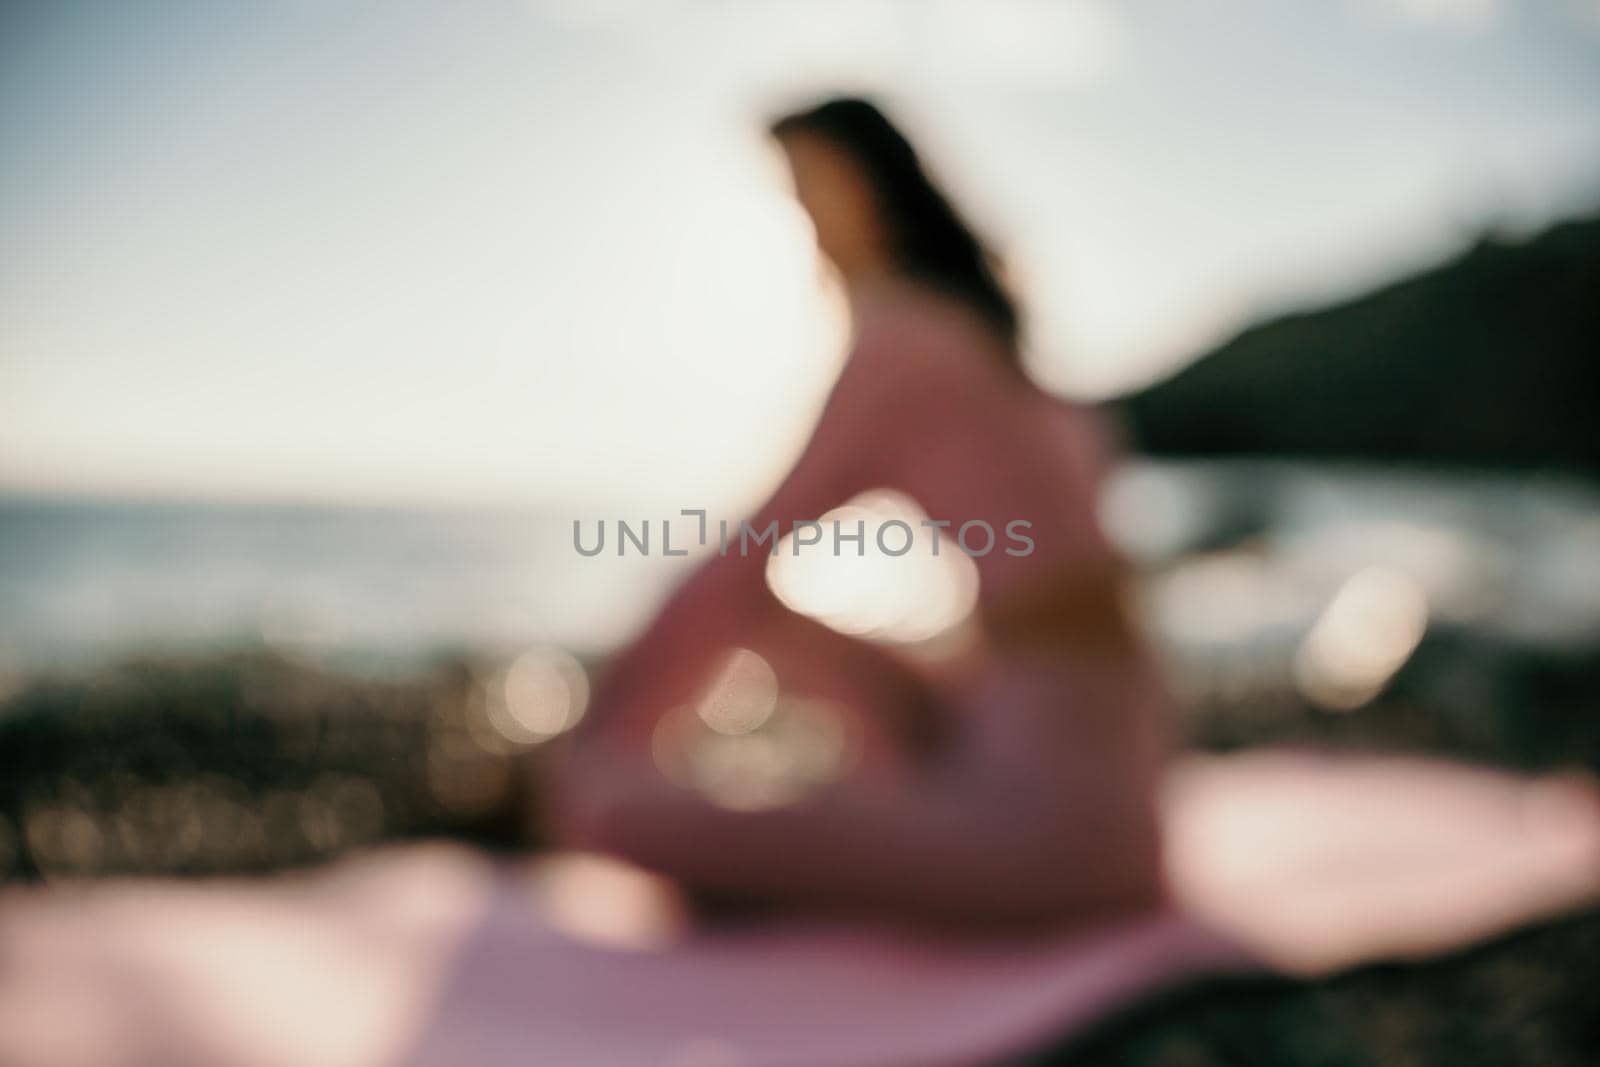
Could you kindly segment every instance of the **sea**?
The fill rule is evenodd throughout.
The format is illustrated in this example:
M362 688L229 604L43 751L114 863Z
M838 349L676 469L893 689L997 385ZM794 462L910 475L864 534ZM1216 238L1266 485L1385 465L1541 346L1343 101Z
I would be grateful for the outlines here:
M624 639L681 572L684 561L659 557L586 559L572 549L572 516L534 511L71 498L0 494L0 669L30 671L84 668L129 655L189 655L224 649L264 646L310 656L350 669L394 670L443 654L468 651L499 655L529 645L552 644L590 655Z
M345 669L389 671L458 651L499 655L551 643L583 656L600 654L633 633L694 559L631 555L586 558L574 550L572 522L581 519L590 538L595 517L547 511L76 498L0 493L0 673L79 669L131 654L187 655L260 645L314 657ZM1126 466L1101 503L1106 527L1152 581L1153 627L1174 640L1190 642L1307 627L1341 582L1363 567L1382 566L1414 575L1436 620L1475 617L1520 639L1586 647L1600 641L1600 488L1582 480L1342 467L1296 463L1142 462Z

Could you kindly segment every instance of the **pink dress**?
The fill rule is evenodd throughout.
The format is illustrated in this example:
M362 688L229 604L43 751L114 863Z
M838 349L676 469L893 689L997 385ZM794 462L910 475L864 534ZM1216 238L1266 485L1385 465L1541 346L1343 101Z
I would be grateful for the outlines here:
M1152 798L1159 765L1160 681L1120 607L1118 562L1095 522L1094 500L1106 449L1089 416L1035 389L1012 365L985 323L956 301L904 287L863 309L853 350L801 459L750 523L756 529L812 520L864 491L888 488L907 494L933 519L948 520L947 544L964 523L985 523L997 537L993 550L977 556L979 645L954 661L926 664L837 633L782 606L765 584L766 551L711 557L598 685L567 797L555 799L565 834L576 844L607 849L700 886L784 901L980 919L1145 900L1155 891L1157 842ZM639 751L662 713L691 699L713 664L730 647L753 648L773 665L785 690L831 698L882 728L871 757L852 778L786 810L758 813L726 813L669 787L628 749ZM897 758L931 721L941 742L930 771L896 775ZM1023 553L1007 527L1026 533L1033 550ZM974 525L969 545L980 552L988 536Z

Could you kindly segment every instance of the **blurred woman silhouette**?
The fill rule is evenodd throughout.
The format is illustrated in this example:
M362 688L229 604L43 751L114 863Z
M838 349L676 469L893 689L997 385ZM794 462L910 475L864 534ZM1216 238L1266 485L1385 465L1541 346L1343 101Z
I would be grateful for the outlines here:
M952 527L979 520L997 532L1022 519L1033 551L976 556L978 595L957 650L925 656L840 633L783 605L767 586L767 550L715 556L699 568L599 681L591 709L545 780L547 817L559 843L616 854L711 896L786 907L842 910L961 925L1058 922L1147 905L1161 895L1155 797L1164 693L1150 656L1122 606L1122 568L1096 524L1094 505L1102 448L1087 415L1035 389L1020 367L1020 315L988 249L933 182L909 142L872 102L844 97L780 118L770 128L790 167L795 193L849 299L853 330L851 353L800 459L749 524L755 530L813 520L868 490L894 489ZM731 649L753 650L769 665L782 689L850 709L875 740L850 772L784 804L741 811L668 779L650 752L664 715L696 699Z

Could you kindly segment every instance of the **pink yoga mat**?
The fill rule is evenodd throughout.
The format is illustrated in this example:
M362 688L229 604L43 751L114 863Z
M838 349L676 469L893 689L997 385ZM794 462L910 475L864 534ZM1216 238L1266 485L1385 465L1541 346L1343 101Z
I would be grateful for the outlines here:
M1145 995L1199 974L1261 967L1315 975L1369 960L1440 953L1600 899L1600 804L1586 781L1523 778L1441 762L1266 753L1183 762L1172 774L1166 808L1175 903L1170 911L1055 935L973 941L888 931L856 923L788 920L718 929L691 926L653 879L588 858L500 866L448 845L396 849L309 875L247 883L106 885L0 894L0 1064L146 1064L495 1067L514 1064L709 1067L980 1064L1072 1034Z

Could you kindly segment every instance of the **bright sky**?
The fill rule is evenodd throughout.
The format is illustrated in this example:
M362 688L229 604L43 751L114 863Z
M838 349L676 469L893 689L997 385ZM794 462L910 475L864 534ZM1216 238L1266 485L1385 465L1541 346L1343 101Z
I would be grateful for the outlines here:
M1350 292L1452 253L1488 222L1525 230L1593 206L1600 191L1600 4L1590 0L1252 0L1234 4L1109 0L571 0L513 3L197 2L4 5L0 52L0 487L109 492L732 507L744 503L792 457L837 366L838 324L820 293L808 236L758 130L765 112L835 85L883 93L956 192L1014 258L1035 318L1034 368L1053 387L1094 395L1147 380L1256 316Z

